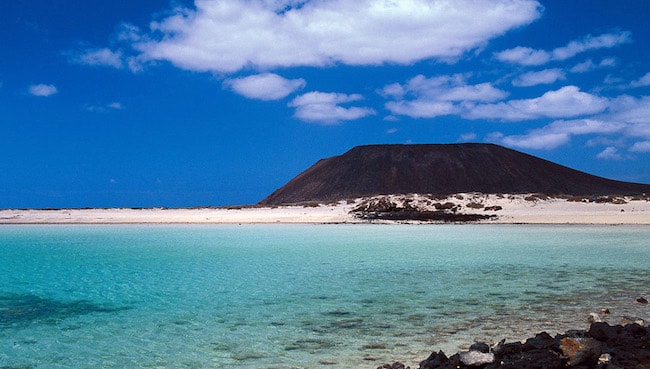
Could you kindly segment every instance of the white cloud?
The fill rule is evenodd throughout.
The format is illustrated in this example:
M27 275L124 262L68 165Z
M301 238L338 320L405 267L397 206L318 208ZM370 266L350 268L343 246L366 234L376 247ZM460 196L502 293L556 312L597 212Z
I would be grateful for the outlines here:
M432 118L438 116L454 114L460 114L464 103L488 102L500 100L507 96L506 92L494 87L489 83L483 83L475 85L468 85L462 75L442 76L427 78L419 74L403 85L395 83L384 87L379 93L386 97L396 99L386 103L385 107L394 114L408 116L414 118Z
M321 66L339 63L350 65L377 65L385 63L409 64L426 59L452 60L471 50L481 48L490 40L514 28L531 23L540 16L542 7L537 0L406 0L399 1L371 0L346 1L342 0L302 1L234 0L209 1L195 0L195 9L177 8L171 16L151 24L151 35L133 45L140 53L140 60L166 60L183 69L224 73L231 73L245 68L264 69L295 66Z
M471 132L469 133L465 133L460 135L460 137L459 137L461 141L473 141L477 139L478 137L479 136L475 133Z
M279 100L284 98L295 91L304 87L306 83L304 79L287 79L272 73L265 73L256 75L240 78L226 80L223 85L230 88L237 93L248 98L268 101L271 100Z
M549 69L535 72L530 72L523 74L514 80L513 79L512 85L520 87L526 87L538 85L543 84L551 84L557 81L566 79L565 73L559 68Z
M93 66L103 66L117 68L115 69L120 69L124 66L122 53L118 51L113 51L107 48L102 48L100 49L88 49L72 57L71 61L78 64Z
M631 42L631 33L627 31L621 31L599 35L595 37L588 35L581 40L570 42L567 46L554 49L552 53L554 60L565 60L571 58L577 54L591 50L594 50L606 48L611 48L626 43Z
M288 106L296 108L295 117L301 120L328 125L337 124L343 121L356 120L376 113L373 109L365 107L345 107L340 105L363 100L362 96L358 94L351 94L315 92L310 92L297 97L290 102Z
M612 100L610 104L610 109L611 113L610 118L612 120L620 121L633 124L650 124L650 96L644 96L637 98L630 96L624 95Z
M591 71L596 69L616 66L617 62L616 58L605 58L599 62L601 63L596 64L592 59L589 59L584 62L578 64L571 68L569 72L576 73L583 73Z
M571 120L567 121L563 120L555 121L545 127L546 131L558 133L564 133L574 135L601 134L614 133L624 130L625 124L618 122L613 122L595 119L581 119L579 120Z
M529 149L538 149L549 150L554 149L569 142L572 136L578 135L601 134L606 134L620 132L625 129L625 125L620 123L615 123L593 119L583 119L579 120L571 120L567 121L561 120L553 122L546 126L540 128L534 129L523 135L517 135L505 136L499 133L493 134L490 139L508 146Z
M563 133L544 132L543 129L539 131L533 131L525 135L519 135L503 136L500 134L494 134L488 139L491 141L495 141L507 146L525 149L550 150L565 144L570 141L570 135Z
M637 142L632 145L629 150L630 151L634 152L645 153L650 152L650 141L643 141L641 142Z
M495 57L500 61L513 64L528 65L542 65L552 61L561 61L566 60L587 51L614 47L626 43L631 42L631 33L626 31L618 31L595 36L588 35L580 40L571 41L565 46L557 48L551 51L539 50L521 46L495 53Z
M612 57L608 57L610 58L605 58L599 63L599 67L615 67L617 64L617 59Z
M31 85L28 89L29 93L35 96L44 97L50 96L55 94L59 92L58 91L57 87L53 85L42 84L38 84L36 85Z
M631 82L630 86L633 87L639 87L650 86L650 72L643 76L638 80Z
M534 149L552 149L568 142L574 136L580 136L597 135L586 143L591 146L602 145L609 145L597 156L602 159L626 159L616 147L626 147L628 141L633 138L638 141L627 148L630 152L645 153L650 152L650 96L645 96L640 98L636 98L625 95L609 100L607 113L596 115L592 118L569 120L558 120L540 128L534 129L523 135L506 136L500 133L493 134L490 138L493 142L498 142L510 146Z
M650 140L650 96L644 96L637 98L625 95L611 100L609 111L611 112L604 118L610 121L622 123L626 125L624 134L626 137L641 138L645 140Z
M411 101L393 101L385 103L385 107L394 114L408 116L414 118L433 118L439 116L457 114L460 112L458 107L451 102L446 101L426 100L413 100Z
M541 50L537 50L526 47L515 47L515 48L502 51L495 54L496 58L501 61L514 64L518 64L530 66L542 65L545 64L551 60L551 53Z
M122 23L119 27L118 35L117 36L117 40L121 41L125 41L134 42L142 40L141 30L136 26L132 24L128 23Z
M619 150L615 147L611 146L606 148L603 151L596 155L597 158L605 160L622 160L622 157L618 151Z
M121 103L117 102L113 102L108 104L100 105L92 105L86 106L86 110L90 112L109 113L107 112L118 110L122 110L126 108Z
M484 104L475 106L467 110L462 116L469 119L498 119L508 121L516 121L543 118L568 118L596 114L605 110L608 106L608 100L604 98L580 91L578 87L574 86L565 86L558 90L547 92L540 97L530 99L512 100L495 104Z

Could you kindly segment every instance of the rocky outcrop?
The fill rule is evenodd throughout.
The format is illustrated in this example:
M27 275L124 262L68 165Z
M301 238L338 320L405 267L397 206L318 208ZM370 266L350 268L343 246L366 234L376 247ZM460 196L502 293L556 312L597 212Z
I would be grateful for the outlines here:
M410 221L433 222L475 222L495 218L495 214L490 214L460 211L461 206L452 202L444 202L446 203L435 202L433 198L417 198L409 196L377 196L364 199L350 212L355 218L368 221ZM501 210L500 206L498 207L484 207L485 211L494 211ZM480 208L484 208L481 204Z
M648 328L637 324L621 325L612 325L602 322L592 323L588 331L572 331L552 337L547 332L542 332L524 342L500 343L493 347L481 343L472 345L468 351L458 353L449 357L442 351L433 353L418 365L420 369L537 369L558 369L565 368L588 369L650 369L650 333ZM379 368L393 367L389 366Z

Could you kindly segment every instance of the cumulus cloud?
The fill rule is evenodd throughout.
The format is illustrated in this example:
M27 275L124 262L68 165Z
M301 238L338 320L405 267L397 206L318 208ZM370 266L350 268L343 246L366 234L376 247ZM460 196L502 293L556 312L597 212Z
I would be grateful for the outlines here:
M596 114L605 110L608 106L608 100L604 98L581 91L577 86L566 86L554 91L550 91L537 98L513 100L492 104L483 104L474 106L463 113L463 117L470 119L497 119L507 121L518 121L542 118L568 118Z
M377 114L373 109L365 107L346 107L341 105L363 100L362 96L358 94L328 93L320 92L316 91L307 93L297 97L291 101L288 106L296 108L295 117L304 121L318 123L328 125L337 124L343 121L357 120L367 116Z
M366 0L351 1L337 0L307 1L275 0L226 0L218 1L196 0L194 9L177 8L172 15L151 24L150 34L133 45L141 53L140 60L166 60L183 69L224 73L230 73L249 68L262 69L296 66L322 66L340 63L350 65L409 64L426 59L450 60L483 46L491 39L517 27L531 23L540 16L542 7L537 0L408 0L400 1Z
M535 72L530 72L523 74L514 80L513 79L512 85L520 87L526 87L544 84L551 84L557 81L566 79L565 73L559 68L549 69Z
M28 89L29 93L35 96L44 97L50 96L55 94L59 92L58 91L57 87L53 85L43 84L37 84L35 85L31 85Z
M271 100L279 100L284 98L295 91L304 87L306 83L304 79L287 79L272 73L265 73L241 78L229 79L224 82L224 86L231 89L237 93L248 98L268 101Z
M502 62L531 66L536 65L542 65L552 61L561 61L566 60L584 52L606 48L612 48L619 45L631 42L631 33L627 31L616 31L596 36L587 35L583 39L571 41L565 46L557 48L551 51L540 50L521 46L495 53L495 57Z
M385 106L392 114L408 116L414 118L432 118L438 116L453 114L461 114L464 103L489 102L501 100L508 95L505 91L496 88L490 83L485 83L470 85L466 83L463 75L442 76L427 78L422 75L418 75L402 85L397 83L386 86L379 92L385 97L395 99L386 103Z

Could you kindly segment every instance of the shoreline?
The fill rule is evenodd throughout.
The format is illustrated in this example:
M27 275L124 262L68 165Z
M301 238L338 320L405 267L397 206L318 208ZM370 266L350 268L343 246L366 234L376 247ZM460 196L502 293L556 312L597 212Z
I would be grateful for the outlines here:
M256 206L188 208L104 208L64 209L0 209L0 224L327 224L350 223L354 224L379 223L418 223L522 224L629 225L650 225L650 201L646 198L617 197L610 202L589 202L557 197L548 197L532 194L503 195L473 194L458 194L442 198L414 194L408 195L392 195L327 204L286 205L269 207ZM446 211L452 210L454 215L490 215L489 219L467 222L440 222L432 221L364 219L354 215L354 211L373 201L382 201L400 209L413 209L417 212Z

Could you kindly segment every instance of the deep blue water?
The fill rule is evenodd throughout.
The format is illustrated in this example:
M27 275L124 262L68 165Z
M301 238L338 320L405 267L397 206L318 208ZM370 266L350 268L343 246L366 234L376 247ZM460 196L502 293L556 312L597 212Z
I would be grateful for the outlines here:
M543 330L551 332L587 327L586 315L607 306L612 312L610 318L615 324L623 314L648 318L648 307L633 303L637 296L650 295L650 227L614 226L424 225L360 225L129 226L0 226L0 367L57 368L374 368L381 363L399 360L414 366L433 350L455 351L474 340L520 339Z

